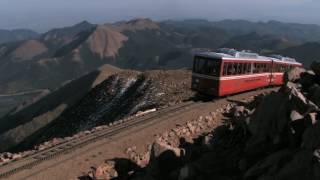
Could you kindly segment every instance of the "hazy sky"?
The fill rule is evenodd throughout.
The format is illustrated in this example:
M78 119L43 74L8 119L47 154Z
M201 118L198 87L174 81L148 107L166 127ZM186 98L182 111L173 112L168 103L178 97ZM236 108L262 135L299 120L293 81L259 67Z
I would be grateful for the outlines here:
M210 20L233 19L244 19L256 21L278 20L282 21L320 24L320 0L0 0L0 28L10 29L15 28L29 28L42 31L55 27L59 27L74 24L80 21L85 20L95 23L113 22L120 20L125 20L137 17L148 17L156 20L171 19L203 18Z

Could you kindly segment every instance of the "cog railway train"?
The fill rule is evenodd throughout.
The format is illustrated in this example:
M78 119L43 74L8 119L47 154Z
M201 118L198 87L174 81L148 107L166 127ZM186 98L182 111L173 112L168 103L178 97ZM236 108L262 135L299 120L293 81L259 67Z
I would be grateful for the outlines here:
M302 64L291 58L275 55L268 57L245 51L237 51L233 49L228 49L224 48L219 50L216 52L199 52L194 54L194 60L192 78L192 89L202 94L217 96L224 96L242 92L264 87L282 85L284 72L295 67L301 67Z

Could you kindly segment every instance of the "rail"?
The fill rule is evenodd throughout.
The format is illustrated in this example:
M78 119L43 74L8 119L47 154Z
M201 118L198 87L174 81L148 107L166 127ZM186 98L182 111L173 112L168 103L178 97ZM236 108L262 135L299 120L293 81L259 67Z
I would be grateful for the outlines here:
M123 123L117 123L104 129L98 130L86 136L64 142L52 147L35 153L18 160L10 162L4 165L0 166L0 179L7 178L23 170L31 168L39 164L44 161L54 158L62 154L69 153L88 144L95 142L103 138L107 138L115 135L119 133L147 122L151 124L151 121L162 120L172 117L179 113L189 108L194 108L202 104L189 101L181 104L164 109L148 114L143 115L138 117L134 117L128 118L123 120Z

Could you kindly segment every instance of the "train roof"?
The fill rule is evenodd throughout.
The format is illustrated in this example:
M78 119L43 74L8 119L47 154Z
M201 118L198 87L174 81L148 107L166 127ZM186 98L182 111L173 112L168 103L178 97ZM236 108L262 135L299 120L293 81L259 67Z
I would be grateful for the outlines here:
M293 58L286 57L279 55L271 55L270 57L264 56L262 56L256 53L253 53L249 51L237 51L233 49L221 48L223 49L218 49L217 52L208 51L204 52L199 52L195 53L195 56L198 56L210 58L215 58L224 60L241 60L264 61L274 61L284 63L297 64L302 65Z

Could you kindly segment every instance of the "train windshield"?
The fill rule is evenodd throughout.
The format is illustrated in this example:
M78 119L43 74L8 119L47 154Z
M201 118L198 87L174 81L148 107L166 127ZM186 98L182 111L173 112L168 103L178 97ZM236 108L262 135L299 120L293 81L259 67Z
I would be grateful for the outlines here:
M213 59L204 58L200 57L195 57L194 61L194 65L193 69L194 73L203 74L205 75L218 76L220 75L220 65L221 65L220 61Z

